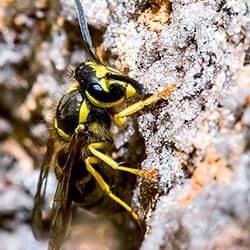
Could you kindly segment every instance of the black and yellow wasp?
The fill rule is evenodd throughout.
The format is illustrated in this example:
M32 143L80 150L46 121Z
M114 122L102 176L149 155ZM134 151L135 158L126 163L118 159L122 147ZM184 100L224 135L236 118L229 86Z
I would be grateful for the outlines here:
M115 177L117 172L123 171L150 179L155 175L155 171L145 171L120 165L108 155L112 145L112 135L110 131L111 119L120 126L126 123L126 117L131 115L149 105L170 94L176 86L169 86L161 92L139 101L129 106L120 112L112 116L109 109L122 103L137 93L143 94L143 87L135 80L110 67L104 65L97 56L93 46L86 19L80 0L75 0L82 35L92 59L77 66L73 73L75 81L62 97L57 105L47 152L42 165L35 197L33 213L33 231L36 237L44 226L43 201L45 197L47 180L51 167L53 168L58 182L51 211L50 236L49 249L59 249L70 225L72 204L76 204L91 211L103 210L111 203L118 204L130 213L138 225L142 222L132 207L119 197L115 191Z

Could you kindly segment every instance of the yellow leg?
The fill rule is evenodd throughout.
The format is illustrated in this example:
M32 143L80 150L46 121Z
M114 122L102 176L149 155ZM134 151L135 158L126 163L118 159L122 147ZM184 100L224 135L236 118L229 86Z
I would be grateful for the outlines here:
M102 148L102 142L97 142L99 143L93 143L88 146L88 150L97 158L105 163L113 169L116 170L128 172L135 175L144 177L148 179L155 179L158 173L159 172L155 169L154 169L150 171L145 171L133 168L121 166L119 166L117 162L116 162L111 158L105 154L96 149L98 149Z
M93 145L94 148L96 149L105 150L110 148L111 147L111 143L109 142L98 142L90 144Z
M155 94L144 100L139 101L129 106L120 112L114 115L114 122L119 126L121 126L125 124L126 122L126 117L131 115L143 109L144 107L156 102L162 98L167 96L171 94L171 92L175 89L176 85L174 84L172 84L164 89L164 90L160 92Z
M110 187L104 180L101 175L97 172L91 164L95 164L99 162L99 161L97 158L93 157L89 157L84 160L84 163L85 161L87 171L93 176L99 185L103 192L109 196L109 197L128 211L140 226L142 225L141 221L138 215L137 214L129 205L114 194L111 192Z

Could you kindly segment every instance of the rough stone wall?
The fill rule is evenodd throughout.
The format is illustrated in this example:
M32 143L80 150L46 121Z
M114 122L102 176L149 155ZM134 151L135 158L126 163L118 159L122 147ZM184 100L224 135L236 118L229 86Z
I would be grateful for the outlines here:
M162 24L163 18L155 17L154 15L162 15L160 8L149 20L145 21L150 14L148 9L141 13L139 0L128 13L129 19L128 24L115 39L118 48L116 52L123 66L126 65L130 70L130 74L145 85L149 93L153 93L173 82L177 84L177 88L167 101L141 114L138 119L139 129L145 141L146 157L141 166L146 169L158 167L160 174L159 186L151 203L156 209L152 212L146 205L146 213L149 229L141 248L142 250L164 249L249 249L249 218L250 213L249 192L250 188L249 121L249 100L250 88L249 47L250 24L249 1L172 1L172 8L169 20ZM142 180L135 192L134 201L138 208L145 207L143 199L148 193ZM116 33L117 20L108 27L108 32ZM104 45L115 44L107 36ZM124 21L124 12L120 18L122 26ZM164 8L164 0L161 4Z
M167 101L141 114L138 119L139 129L145 141L146 158L141 165L146 169L157 167L160 173L159 188L154 193L158 199L152 203L156 208L154 212L146 210L146 216L150 228L141 248L145 250L154 249L249 249L249 218L250 213L249 194L250 185L249 178L250 165L249 150L249 98L250 88L249 47L249 1L173 1L169 24L164 24L156 30L152 23L141 23L142 13L138 10L133 10L137 20L129 19L126 35L115 37L118 45L117 54L121 51L121 65L128 65L132 76L144 83L150 94L174 82L177 88ZM141 181L134 196L135 203L139 209L144 203L141 197L143 192L148 192ZM115 31L111 23L110 30ZM105 42L109 43L108 37Z

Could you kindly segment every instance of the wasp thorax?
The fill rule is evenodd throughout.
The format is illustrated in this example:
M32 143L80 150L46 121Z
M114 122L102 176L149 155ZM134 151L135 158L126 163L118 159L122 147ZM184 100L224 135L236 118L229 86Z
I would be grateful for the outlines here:
M55 122L56 122L55 126L57 130L62 137L66 137L72 135L75 131L78 125L83 119L84 122L89 111L84 101L84 99L80 91L76 89L76 90L71 91L62 96L62 97L57 107L56 114ZM81 114L80 110L84 110L83 115Z

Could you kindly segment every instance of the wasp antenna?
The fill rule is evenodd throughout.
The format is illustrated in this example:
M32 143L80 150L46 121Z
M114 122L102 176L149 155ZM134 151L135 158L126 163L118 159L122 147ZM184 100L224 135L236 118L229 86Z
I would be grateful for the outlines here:
M92 57L95 61L100 63L100 59L98 57L96 53L96 51L92 43L92 41L91 36L89 31L88 26L87 20L85 15L83 6L81 2L81 0L75 0L76 8L77 8L78 18L79 23L82 35L85 42L87 46L88 50Z

